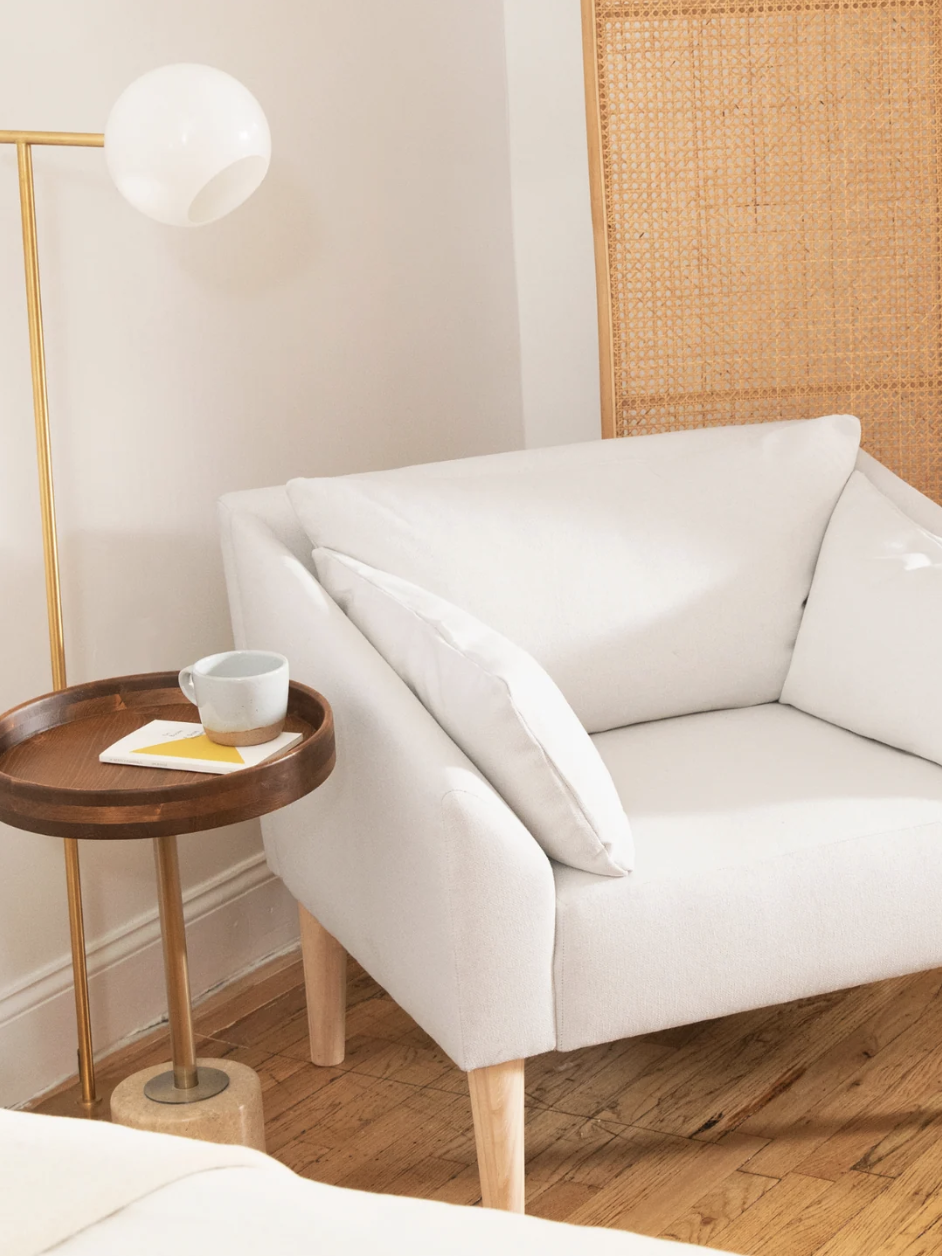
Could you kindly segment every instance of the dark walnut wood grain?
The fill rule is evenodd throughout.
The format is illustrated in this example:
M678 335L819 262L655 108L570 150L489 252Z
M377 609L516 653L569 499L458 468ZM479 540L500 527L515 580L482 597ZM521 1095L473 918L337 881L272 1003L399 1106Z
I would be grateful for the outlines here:
M303 732L303 741L266 763L226 775L104 764L97 759L102 749L154 719L198 721L198 712L180 693L175 672L113 678L73 687L21 705L0 718L0 821L18 828L54 836L91 839L156 837L211 829L269 813L303 797L326 779L335 763L333 720L328 702L314 690L292 681L286 730Z

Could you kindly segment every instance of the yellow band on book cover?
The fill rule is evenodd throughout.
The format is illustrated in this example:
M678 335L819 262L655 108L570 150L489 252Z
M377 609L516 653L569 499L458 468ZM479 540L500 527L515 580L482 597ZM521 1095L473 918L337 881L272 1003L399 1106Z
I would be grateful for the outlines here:
M204 734L152 745L135 749L132 753L143 755L154 755L239 764L246 762L237 748L218 744L212 741Z
M199 723L188 721L152 720L115 742L98 754L101 762L133 767L174 769L180 771L226 774L257 766L265 761L290 749L302 740L303 733L284 731L266 743L237 747L219 745L208 737Z

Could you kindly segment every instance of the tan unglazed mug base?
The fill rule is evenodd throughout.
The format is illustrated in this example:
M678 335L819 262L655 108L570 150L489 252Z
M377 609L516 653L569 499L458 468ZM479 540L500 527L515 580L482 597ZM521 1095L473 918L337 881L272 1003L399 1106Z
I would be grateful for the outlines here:
M235 732L221 732L212 730L204 726L204 732L209 739L217 744L234 747L245 746L252 746L270 741L279 736L283 730L285 721L283 719L275 723L261 728Z

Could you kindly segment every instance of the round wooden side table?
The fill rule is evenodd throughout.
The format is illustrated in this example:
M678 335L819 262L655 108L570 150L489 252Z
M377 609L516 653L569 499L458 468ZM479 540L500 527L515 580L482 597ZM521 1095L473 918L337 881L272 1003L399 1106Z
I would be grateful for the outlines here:
M111 744L154 719L195 721L196 710L180 693L175 672L120 677L71 687L24 704L0 717L0 821L31 832L78 839L153 839L167 992L172 1062L125 1078L112 1095L112 1119L120 1123L216 1141L264 1145L260 1085L254 1071L232 1061L201 1062L196 1059L176 835L207 830L270 813L306 795L327 779L335 763L333 720L328 702L311 688L291 682L286 730L303 733L301 741L265 763L225 775L103 764L97 756Z

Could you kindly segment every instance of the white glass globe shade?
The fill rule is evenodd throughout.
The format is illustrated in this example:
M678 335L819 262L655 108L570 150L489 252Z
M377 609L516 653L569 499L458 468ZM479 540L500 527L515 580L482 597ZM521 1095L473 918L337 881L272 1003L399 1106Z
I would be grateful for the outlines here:
M105 156L110 175L121 194L143 214L170 225L197 226L216 220L237 207L260 185L267 171L271 152L270 131L262 108L252 94L235 78L217 69L197 64L174 64L150 71L129 85L114 104L105 127Z

